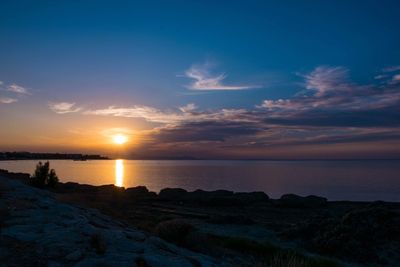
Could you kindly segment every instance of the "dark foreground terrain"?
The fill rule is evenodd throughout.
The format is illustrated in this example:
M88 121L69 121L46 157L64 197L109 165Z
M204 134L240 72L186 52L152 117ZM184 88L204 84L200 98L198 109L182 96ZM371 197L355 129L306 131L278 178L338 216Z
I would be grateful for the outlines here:
M83 210L97 210L104 214L120 227L127 227L136 233L142 233L142 239L147 241L141 250L125 262L129 266L192 266L216 266L220 264L229 266L400 266L400 204L380 202L329 202L325 198L314 196L302 197L289 194L275 200L269 198L264 192L238 193L221 190L210 192L199 190L188 192L182 189L163 189L157 194L149 191L144 187L122 188L111 185L99 186L82 185L75 183L59 183L56 188L47 191L31 188L39 192L44 192L51 195L57 203L68 203ZM130 246L129 240L118 244L110 234L105 238L97 233L90 233L88 247L70 256L71 260L63 260L62 264L71 265L80 264L83 258L88 261L80 266L91 266L93 257L85 256L112 250L118 247ZM0 261L14 263L11 259L20 253L37 255L38 251L24 251L33 246L15 237L10 239L2 230L1 249L12 246L14 250L0 253ZM161 249L147 249L162 240L166 241L167 250L175 250L176 262L172 264L170 260L175 258L170 255L157 261ZM0 175L23 184L28 182L29 174L13 174L1 170ZM0 214L2 222L9 226L14 222L6 219L10 214L9 207L5 207L2 202ZM47 265L52 259L45 253L38 253L43 256L37 265ZM94 220L91 225L100 229L113 227ZM115 257L102 259L104 264L119 259L113 251ZM3 186L0 196L9 190ZM160 265L163 260L167 263Z

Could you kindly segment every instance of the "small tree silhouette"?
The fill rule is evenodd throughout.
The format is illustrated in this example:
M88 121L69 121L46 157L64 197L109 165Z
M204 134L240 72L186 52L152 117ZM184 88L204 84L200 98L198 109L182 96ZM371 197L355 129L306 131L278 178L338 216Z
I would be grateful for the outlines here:
M50 169L50 164L48 161L43 164L44 163L40 162L36 165L35 173L31 176L30 182L33 186L42 188L46 186L54 188L57 184L58 182L58 178L54 169Z

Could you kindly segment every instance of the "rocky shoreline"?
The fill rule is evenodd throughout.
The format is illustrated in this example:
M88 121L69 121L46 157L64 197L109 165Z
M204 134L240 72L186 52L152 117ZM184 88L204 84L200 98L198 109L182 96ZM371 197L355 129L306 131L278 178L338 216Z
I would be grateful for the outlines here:
M210 257L189 251L164 241L157 237L149 235L137 229L128 226L100 213L98 210L78 207L60 202L55 198L53 193L31 187L19 182L0 175L1 195L1 211L0 256L1 266L136 266L191 266L198 264L202 266L224 266L224 264Z
M15 174L2 170L0 174L1 195L1 234L2 242L0 260L8 266L17 266L34 258L38 258L37 265L102 266L207 266L313 266L397 266L400 262L400 204L380 202L331 202L322 197L314 196L303 197L291 194L284 195L279 199L270 199L264 192L242 193L220 190L210 192L199 190L192 192L177 188L162 189L158 194L142 186L124 189L113 185L95 186L72 183L60 183L51 191L37 189L27 185L28 174ZM14 256L24 254L27 258Z

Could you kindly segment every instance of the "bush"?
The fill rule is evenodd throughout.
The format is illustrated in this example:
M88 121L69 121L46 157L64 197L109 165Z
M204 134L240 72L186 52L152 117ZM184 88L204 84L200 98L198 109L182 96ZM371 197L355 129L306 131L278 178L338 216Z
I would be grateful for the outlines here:
M309 267L310 265L306 260L304 257L299 256L294 253L277 253L273 258L271 262L271 267Z
M30 183L34 186L42 188L46 186L53 188L56 186L59 180L54 169L50 169L50 164L48 161L43 164L44 163L40 162L36 165L35 173L31 176L30 181Z
M173 220L164 221L158 224L155 230L156 235L165 240L179 245L183 245L185 242L188 235L192 233L195 229L193 225L186 221L181 219L171 219Z
M93 234L90 239L90 243L92 247L96 252L97 254L104 255L107 249L107 246L106 241L102 235L100 234Z

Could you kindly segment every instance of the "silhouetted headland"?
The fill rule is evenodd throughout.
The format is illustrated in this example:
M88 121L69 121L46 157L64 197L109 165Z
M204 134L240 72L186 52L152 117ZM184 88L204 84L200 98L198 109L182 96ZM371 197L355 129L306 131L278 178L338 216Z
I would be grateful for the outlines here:
M99 155L81 154L77 154L55 153L42 153L22 152L0 152L0 160L106 160L110 158L103 156Z
M229 266L285 266L292 260L305 264L296 266L350 266L354 265L389 266L397 266L400 262L400 203L374 202L331 201L319 196L300 196L288 193L277 199L272 199L263 192L251 192L247 193L222 190L211 191L197 190L190 192L180 188L166 188L157 193L149 191L145 186L126 188L111 185L95 186L68 182L58 184L54 187L46 187L56 200L85 208L96 209L110 217L117 223L138 229L147 235L158 237L177 246L202 255L207 255L216 265ZM108 245L118 241L111 236L99 236L94 233L90 241L94 250L107 255L108 251L115 251ZM12 173L1 169L0 176L19 181L23 184L29 184L30 174ZM115 230L115 226L96 220L91 226ZM87 259L86 251L73 252L80 257L69 256L76 262ZM149 264L144 266L162 266L157 264L150 264L151 257L139 258ZM275 261L280 261L284 265L274 265ZM68 223L61 218L60 224ZM269 265L256 265L267 262ZM195 266L209 266L201 264Z

